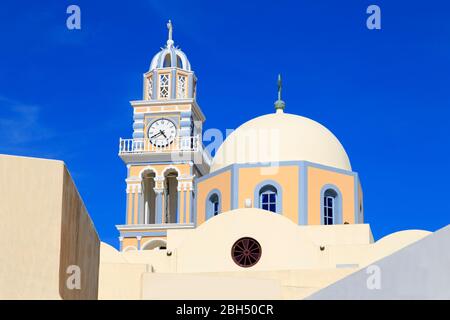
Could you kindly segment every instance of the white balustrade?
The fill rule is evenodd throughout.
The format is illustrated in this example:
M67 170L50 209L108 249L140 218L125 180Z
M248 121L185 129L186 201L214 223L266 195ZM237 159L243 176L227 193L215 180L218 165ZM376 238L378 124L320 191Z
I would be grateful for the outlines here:
M200 141L199 136L194 136L182 137L178 136L170 144L166 145L156 145L152 143L149 139L139 138L141 139L120 139L119 146L119 154L125 154L148 153L162 153L178 151L198 151L203 149Z

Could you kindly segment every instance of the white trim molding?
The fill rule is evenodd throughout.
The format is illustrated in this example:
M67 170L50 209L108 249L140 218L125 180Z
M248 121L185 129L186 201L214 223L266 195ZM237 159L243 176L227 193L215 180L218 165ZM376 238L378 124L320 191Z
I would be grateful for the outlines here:
M156 230L167 229L191 229L195 227L196 226L192 223L186 224L170 223L166 223L168 224L147 224L125 225L116 225L116 228L120 231L140 231L151 230L158 229Z

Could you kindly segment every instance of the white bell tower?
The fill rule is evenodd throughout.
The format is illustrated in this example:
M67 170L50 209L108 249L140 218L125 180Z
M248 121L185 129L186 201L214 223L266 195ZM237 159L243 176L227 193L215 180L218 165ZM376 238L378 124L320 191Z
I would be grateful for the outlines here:
M118 226L122 248L128 247L138 249L152 249L165 241L167 230L173 228L194 228L196 219L193 205L195 197L194 178L199 177L209 172L210 156L203 148L202 139L202 127L205 117L196 101L196 91L197 79L184 52L174 45L172 21L167 22L168 32L168 39L165 47L155 55L150 64L150 68L143 76L143 100L131 101L133 112L133 139L120 139L119 155L128 167L127 182L127 197L126 224Z

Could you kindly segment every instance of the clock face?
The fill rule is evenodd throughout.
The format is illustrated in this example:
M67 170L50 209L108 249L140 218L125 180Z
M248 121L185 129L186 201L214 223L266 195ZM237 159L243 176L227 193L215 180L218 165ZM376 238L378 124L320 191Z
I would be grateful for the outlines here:
M176 134L176 126L172 121L165 118L161 118L153 122L150 126L148 130L148 137L150 142L155 146L162 147L167 146L173 142L175 138Z

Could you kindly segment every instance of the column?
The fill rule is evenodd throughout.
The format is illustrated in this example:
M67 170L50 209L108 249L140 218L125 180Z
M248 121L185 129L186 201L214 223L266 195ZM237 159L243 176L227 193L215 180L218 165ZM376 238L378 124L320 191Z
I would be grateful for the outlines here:
M176 222L178 223L182 223L183 219L182 221L180 206L180 195L181 189L178 181L177 190L177 210L176 212L177 218Z
M193 74L191 72L188 76L188 86L187 84L188 90L188 98L193 98L194 88L193 84L194 84L193 78Z
M123 249L123 243L124 237L120 236L119 238L120 248L120 253Z
M142 191L142 187L140 184L138 187L138 201L137 199L138 206L138 210L137 208L138 214L138 224L144 224L144 205L143 203L144 199Z
M185 222L187 223L191 223L191 213L192 187L192 182L188 182L186 185L186 193L185 191L186 197L185 195L186 201L185 199L186 203L185 202L186 211Z
M154 70L153 73L152 77L153 83L153 88L152 99L155 100L159 98L158 96L157 98L159 82L158 74L156 70Z
M142 236L138 236L136 237L137 239L137 250L141 250L141 242Z
M307 203L308 195L308 182L307 178L308 170L306 165L302 161L299 168L299 195L298 222L299 225L308 225L308 201Z
M170 86L171 86L170 94L170 98L172 99L176 99L177 82L176 71L174 68L172 71L171 69L171 82ZM175 60L175 64L172 65L176 65L176 61Z
M186 223L187 221L187 216L188 212L187 207L187 190L185 184L183 187L183 218L183 222Z
M133 224L137 224L138 222L138 190L137 185L134 185L133 192Z
M127 200L126 219L126 223L128 224L132 224L132 198L131 185L127 185L126 192L127 196Z
M193 185L191 182L191 186L189 194L190 194L190 223L194 223L195 222L194 217L194 190Z
M177 219L177 223L183 223L183 213L181 205L182 205L182 199L181 195L182 189L181 181L180 177L177 177L177 213L176 211Z
M161 205L162 217L161 222L162 224L167 223L166 218L166 195L163 188L161 199L162 204Z
M162 224L163 218L163 200L163 189L155 188L154 188L156 196L155 203L155 213L156 219L155 223L158 224Z
M162 224L164 220L164 210L163 205L164 199L163 195L164 191L164 177L160 176L154 177L155 185L154 189L155 193L155 224Z
M138 220L137 214L138 212L138 185L134 184L129 184L127 188L127 224L137 224Z

